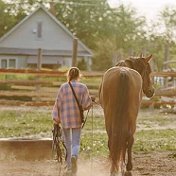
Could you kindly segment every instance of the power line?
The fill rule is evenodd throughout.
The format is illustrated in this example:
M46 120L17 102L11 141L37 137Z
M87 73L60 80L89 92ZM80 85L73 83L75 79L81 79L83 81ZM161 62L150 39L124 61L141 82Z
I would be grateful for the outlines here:
M71 5L84 6L96 6L98 4L94 4L90 3L92 4L88 3L84 3L72 2L62 2L54 1L59 4Z
M37 2L38 3L43 3L43 4L52 2L58 4L68 5L79 6L97 6L98 5L96 1L96 3L91 3L90 0L82 0L83 3L71 1L70 2L55 0L52 1L50 0L46 1L43 1L45 2L41 1ZM15 2L15 4L31 4L25 1L21 2ZM9 2L7 3L9 4L13 4L13 1ZM100 1L102 0L97 0Z

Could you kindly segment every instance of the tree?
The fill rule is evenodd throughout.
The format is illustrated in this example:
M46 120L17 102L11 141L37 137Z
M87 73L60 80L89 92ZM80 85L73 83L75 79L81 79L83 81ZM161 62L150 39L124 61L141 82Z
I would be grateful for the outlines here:
M146 48L148 43L146 39L146 35L144 30L143 27L145 23L145 19L141 17L141 18L137 17L136 14L135 10L131 9L130 7L126 7L122 5L117 8L111 11L111 15L109 17L108 24L110 27L110 31L108 31L109 36L104 35L103 39L99 39L96 44L97 44L94 50L95 54L94 61L95 67L93 67L100 70L102 69L103 70L113 65L118 62L118 61L127 57L129 57L129 55L135 55L140 52ZM99 61L102 63L98 66Z
M163 11L162 10L160 14L161 18L161 22L162 20L164 25L165 30L164 33L166 40L168 40L168 42L176 42L176 31L175 33L176 29L175 27L176 25L176 9L174 7L170 7L166 6Z
M110 35L111 27L109 24L111 15L111 10L106 0L96 0L98 1L92 0L87 1L77 0L73 0L69 1L64 0L61 5L61 3L56 4L56 10L57 12L56 17L68 27L71 32L79 38L87 45L91 48L93 49L97 40L105 36L109 36Z
M176 23L176 11L174 7L169 7L167 6L161 11L160 16L160 23L162 24L161 29L163 29L163 33L162 31L161 35L163 39L163 57L164 55L162 62L162 66L164 61L167 61L172 58L171 57L170 53L173 53L171 54L176 55L175 49L176 45L176 27L175 29ZM161 67L162 68L163 70L163 67Z
M102 39L100 39L96 44L97 46L95 52L94 50L95 55L94 53L93 64L93 69L96 70L106 70L111 67L113 66L116 55L116 52L115 39L113 43L113 38L112 40L105 38Z
M9 8L7 4L6 4L1 0L0 1L0 36L1 36L14 26L14 25L16 21L13 15L9 13Z

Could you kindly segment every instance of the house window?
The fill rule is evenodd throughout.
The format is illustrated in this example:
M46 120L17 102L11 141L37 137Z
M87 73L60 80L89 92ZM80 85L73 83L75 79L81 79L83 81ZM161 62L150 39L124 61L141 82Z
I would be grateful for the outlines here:
M0 67L3 68L16 68L16 59L1 59L0 62Z
M37 36L38 38L42 38L42 22L38 22L37 25Z
M9 59L9 66L7 67L12 68L16 68L16 60L14 59Z
M1 68L7 68L7 59L2 59L1 62Z

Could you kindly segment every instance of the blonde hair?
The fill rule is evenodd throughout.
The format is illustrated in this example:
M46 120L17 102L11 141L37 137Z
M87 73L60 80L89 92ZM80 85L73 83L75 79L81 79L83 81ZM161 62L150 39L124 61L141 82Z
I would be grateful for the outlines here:
M79 68L75 67L71 67L68 71L67 74L67 80L69 81L78 79L80 76L80 72Z

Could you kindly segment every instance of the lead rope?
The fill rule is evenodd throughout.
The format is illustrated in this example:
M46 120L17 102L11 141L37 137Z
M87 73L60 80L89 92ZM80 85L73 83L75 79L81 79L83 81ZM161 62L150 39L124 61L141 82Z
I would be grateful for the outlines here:
M52 131L53 135L52 148L52 157L58 161L59 165L59 176L63 174L63 170L64 162L66 159L66 148L62 138L62 131L61 127L57 124L54 124L54 127Z
M91 132L92 130L92 136L91 134L92 138L91 142L92 140L92 142L91 146L92 145L91 161L91 176L93 176L93 153L94 149L93 151L94 147L94 125L93 112L93 103L92 105L92 111L91 116L92 124L91 129L92 127Z

